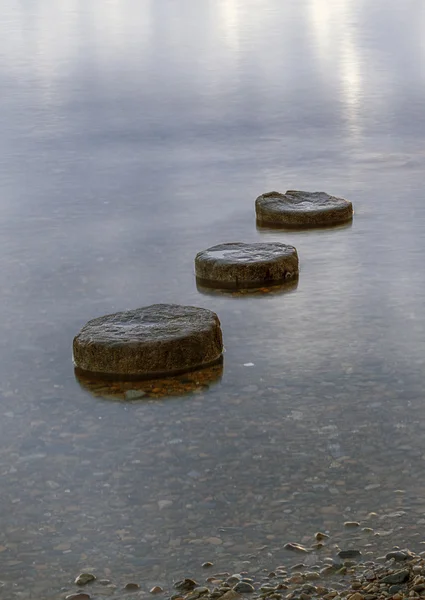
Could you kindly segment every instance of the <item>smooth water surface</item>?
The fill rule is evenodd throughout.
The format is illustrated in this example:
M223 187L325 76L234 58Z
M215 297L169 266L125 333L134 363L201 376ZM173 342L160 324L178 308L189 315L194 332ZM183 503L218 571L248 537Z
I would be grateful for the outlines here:
M317 529L329 530L338 541L345 518L367 520L370 510L378 514L371 548L399 543L420 551L425 520L425 145L425 9L422 0L144 0L3 0L0 10L0 256L2 274L0 336L0 566L0 598L57 598L84 567L123 586L128 579L139 581L144 589L190 574L203 578L200 563L210 559L218 570L269 568L290 559L282 548L287 541L307 542ZM89 318L156 302L188 303L214 309L222 321L226 350L222 378L209 385L198 385L194 394L126 402L91 394L75 380L71 359L71 338ZM194 254L208 246L231 241L280 241L297 246L301 269L298 287L289 294L231 296L199 293L193 275ZM321 190L353 200L355 215L352 227L306 232L257 230L253 202L262 192L288 189Z

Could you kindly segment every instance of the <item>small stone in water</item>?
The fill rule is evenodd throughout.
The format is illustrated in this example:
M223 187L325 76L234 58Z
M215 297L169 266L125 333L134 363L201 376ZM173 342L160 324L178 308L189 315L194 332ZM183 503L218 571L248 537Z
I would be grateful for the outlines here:
M363 595L358 592L357 592L349 596L348 600L364 600L364 599Z
M75 584L78 585L84 585L88 583L96 580L96 578L94 574L84 572L77 576L75 580Z
M126 584L124 588L127 591L135 591L139 589L140 589L140 585L136 583L135 583L130 582Z
M234 587L233 590L241 594L247 593L251 593L255 591L253 585L249 583L243 581L239 581Z
M353 549L351 550L342 550L338 552L338 556L342 559L353 559L361 556L361 552L358 550Z
M203 569L204 568L208 568L213 566L213 563L208 561L207 561L202 564Z
M285 544L284 548L288 550L304 554L306 554L310 551L303 546L297 543L288 543L286 544Z
M329 539L329 535L326 534L321 532L317 532L315 535L315 539L318 541L323 541L327 539Z
M155 586L150 589L150 593L155 594L156 594L160 593L164 591L162 587L158 586Z
M91 596L89 594L81 592L77 592L66 596L65 599L66 600L90 600L91 598Z
M353 521L347 521L345 522L344 523L344 527L349 528L355 528L360 526L361 525L357 522Z

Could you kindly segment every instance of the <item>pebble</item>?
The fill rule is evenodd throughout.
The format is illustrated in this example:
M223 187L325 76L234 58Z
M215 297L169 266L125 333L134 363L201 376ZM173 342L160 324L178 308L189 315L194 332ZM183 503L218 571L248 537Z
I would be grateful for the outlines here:
M304 575L305 580L307 580L308 581L321 579L321 575L319 573L312 571L308 572L305 572Z
M391 585L389 589L389 593L392 595L396 594L403 589L403 586L399 585Z
M364 600L364 596L361 594L357 592L351 595L350 595L348 600Z
M78 592L66 596L65 599L66 600L90 600L91 598L92 597L88 594L83 592Z
M179 590L184 591L191 591L196 587L198 586L198 583L194 580L190 578L186 578L184 579L179 581L174 584L174 587Z
M235 590L228 590L224 595L220 595L221 600L238 600L243 597Z
M255 591L255 589L253 585L247 582L243 581L239 581L233 588L233 590L241 594L247 593L251 593Z
M348 550L342 550L338 552L338 556L342 559L350 559L357 558L361 556L361 552L358 550L354 549L350 549Z
M315 539L318 541L323 541L327 539L329 539L330 536L326 534L321 532L317 532L315 535Z
M75 580L75 584L78 585L84 585L88 583L96 580L96 577L92 573L84 572L80 574L79 574Z
M388 560L394 559L397 562L402 562L408 559L409 558L409 554L407 552L399 550L400 551L392 551L386 554L385 558Z
M160 586L155 586L151 588L150 591L151 594L155 594L162 593L164 591L162 587Z
M203 568L209 568L213 566L213 563L208 561L206 563L205 561L202 565Z
M140 589L140 585L136 583L130 582L126 584L124 588L127 591L135 591L139 589Z
M355 521L348 521L344 522L344 527L349 528L356 528L360 526L360 523Z
M285 544L284 548L291 551L300 553L305 554L309 553L309 550L303 546L297 543L289 543Z
M393 584L397 584L405 582L409 577L409 570L400 570L388 575L380 580L383 583Z

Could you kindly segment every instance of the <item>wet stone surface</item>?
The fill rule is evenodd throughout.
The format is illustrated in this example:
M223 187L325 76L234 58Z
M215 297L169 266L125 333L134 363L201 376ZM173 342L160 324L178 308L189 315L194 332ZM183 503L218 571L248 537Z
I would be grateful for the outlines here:
M296 249L292 246L279 243L258 243L250 244L237 242L217 245L198 253L195 259L195 271L198 285L209 287L235 289L257 288L263 285L272 285L297 279L299 270L298 261L298 255Z
M111 377L115 376L149 378L164 376L208 366L219 360L223 350L222 336L219 319L216 314L209 310L190 306L182 306L171 304L158 304L138 309L99 317L88 322L74 339L73 346L73 358L76 367L82 371Z
M256 199L256 207L257 223L263 226L297 228L321 227L341 224L352 220L353 214L352 203L342 198L335 197L323 192L309 192L293 190L289 190L284 194L274 191L263 194Z

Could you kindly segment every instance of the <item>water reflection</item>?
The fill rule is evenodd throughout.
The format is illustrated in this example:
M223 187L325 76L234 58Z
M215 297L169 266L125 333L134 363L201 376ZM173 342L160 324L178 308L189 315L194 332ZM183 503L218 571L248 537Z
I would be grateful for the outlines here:
M142 399L171 397L172 396L183 396L187 394L205 392L213 385L220 382L223 374L223 359L213 366L180 376L144 381L136 380L128 381L108 379L100 379L78 369L74 370L76 379L82 388L97 397L122 401L138 401Z
M423 507L425 316L423 152L423 4L381 0L369 4L348 0L257 1L136 0L83 2L79 0L15 2L4 0L0 17L0 250L2 277L0 340L0 470L2 485L0 508L1 598L57 596L80 569L89 568L120 583L139 575L148 588L190 573L200 578L202 560L213 560L218 570L230 570L272 568L285 557L283 541L302 540L318 529L329 529L338 541L344 519L366 519L370 510L379 512L372 551L397 543L418 550ZM181 401L179 382L172 403L167 396L131 402L103 402L104 389L80 387L72 372L71 337L89 318L156 302L200 304L217 312L222 323L226 350L224 373ZM265 238L297 246L302 271L296 293L231 298L226 294L199 294L193 275L193 257L199 249L232 239L256 241ZM356 213L352 227L306 232L255 229L254 199L265 189L325 189L354 202Z

